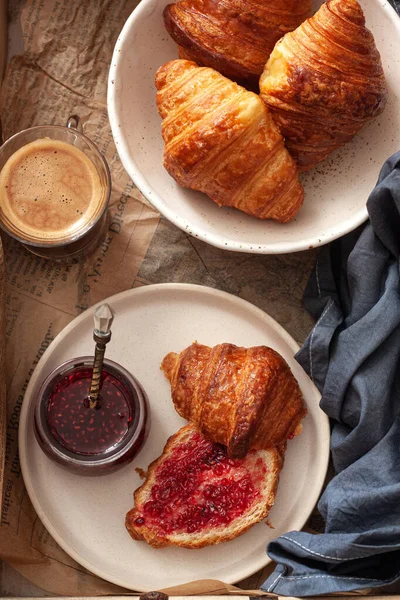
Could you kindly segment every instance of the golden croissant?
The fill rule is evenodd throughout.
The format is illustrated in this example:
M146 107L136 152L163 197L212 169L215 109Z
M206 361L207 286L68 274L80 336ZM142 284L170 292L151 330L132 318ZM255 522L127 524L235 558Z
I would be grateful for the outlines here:
M231 458L243 458L250 449L266 449L282 443L301 432L303 419L307 412L299 386L289 367L285 361L276 351L264 346L245 348L226 343L211 347L194 343L179 354L171 352L164 358L161 367L171 384L172 398L177 412L184 418L195 425L215 442L225 445Z
M204 192L220 206L234 207L260 219L270 218L282 222L287 222L295 216L303 202L304 192L299 180L295 162L285 148L283 140L265 105L257 95L232 82L212 69L198 66L193 62L185 60L174 60L159 69L156 74L157 104L162 119L162 135L165 143L164 165L169 174L182 186Z
M381 61L372 33L365 27L365 20L362 9L356 0L328 0L313 17L306 21L294 31L285 35L275 46L260 80L260 93L269 108L285 139L287 148L296 159L301 170L307 170L326 158L332 151L349 141L361 130L365 122L377 116L383 111L388 96Z
M257 84L265 64L277 40L300 25L311 13L312 0L184 0L167 5L164 11L164 21L168 32L179 46L180 57L192 60L201 65L212 67L227 77L243 83Z

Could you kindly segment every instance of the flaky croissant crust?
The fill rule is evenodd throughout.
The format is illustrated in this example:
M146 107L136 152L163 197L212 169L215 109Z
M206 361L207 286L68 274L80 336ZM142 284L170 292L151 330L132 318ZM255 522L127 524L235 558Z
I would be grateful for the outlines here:
M214 441L226 445L230 456L238 458L244 457L250 448L265 449L284 442L301 431L301 422L307 412L298 383L284 359L273 349L263 346L248 348L238 347L232 344L221 344L212 348L194 343L179 354L171 353L164 358L161 367L171 384L172 397L176 410L182 417L195 424Z
M162 133L165 144L164 165L171 176L181 185L205 193L220 206L234 207L260 219L271 218L281 222L287 222L295 216L303 202L304 192L299 180L295 162L284 147L283 139L264 104L257 95L232 82L211 68L198 67L195 63L184 60L174 60L161 67L156 74L157 106L163 120Z
M212 67L231 79L256 84L270 53L278 39L288 32L294 29L311 14L311 0L231 0L183 0L165 7L164 20L167 30L180 47L180 57L193 60L200 65Z
M365 122L381 113L387 100L387 92L381 60L372 34L365 26L365 19L361 8L356 0L328 0L313 17L306 21L294 31L285 35L277 44L260 79L260 92L285 138L287 147L302 169L310 168L323 159L336 148L351 140L360 130Z

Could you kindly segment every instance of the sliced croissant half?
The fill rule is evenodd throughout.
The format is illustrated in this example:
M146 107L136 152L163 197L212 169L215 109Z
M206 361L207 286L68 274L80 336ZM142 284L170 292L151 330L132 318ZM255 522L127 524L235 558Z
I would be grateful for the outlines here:
M241 535L253 525L266 518L274 503L281 471L284 462L285 444L265 450L252 450L244 459L229 459L225 447L212 441L191 425L187 425L170 437L161 456L149 466L145 482L134 492L134 507L127 513L125 525L133 540L143 541L155 548L174 546L195 549L228 541Z
M220 206L234 207L260 219L274 219L281 222L291 221L302 205L304 192L299 180L295 162L285 148L283 140L265 105L257 95L230 81L211 68L199 67L193 62L185 60L174 60L161 67L156 74L157 106L163 120L162 133L165 144L164 165L169 174L182 186L203 192Z
M294 29L311 14L312 0L183 0L167 6L164 11L164 19L167 30L180 47L180 57L192 60L201 65L212 67L228 77L237 81L257 84L265 63L275 44L286 33Z
M260 80L260 93L284 136L287 148L296 159L301 170L307 170L326 158L332 151L349 141L358 133L366 122L380 114L383 110L387 99L387 90L381 61L372 33L366 28L363 11L356 0L328 0L313 17L307 20L294 31L285 35L276 45L270 56Z

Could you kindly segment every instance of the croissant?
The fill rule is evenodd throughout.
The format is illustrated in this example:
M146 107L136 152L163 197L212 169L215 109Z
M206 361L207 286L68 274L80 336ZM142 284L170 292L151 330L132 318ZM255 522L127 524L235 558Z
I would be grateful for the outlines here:
M225 445L231 458L243 458L250 449L266 449L282 443L301 432L303 419L307 412L299 386L289 367L285 361L276 351L264 346L245 348L226 343L218 345L212 348L195 343L178 354L171 352L164 358L161 367L171 384L172 398L177 412L184 418L195 425L214 441Z
M164 20L167 31L178 45L180 57L192 60L201 65L212 67L227 77L243 83L257 84L265 64L277 40L289 31L294 29L311 14L312 0L215 0L184 0L167 5L164 11Z
M365 19L361 8L356 0L328 0L313 17L307 20L294 31L285 35L276 45L270 56L260 80L260 93L269 108L285 139L287 148L295 158L301 170L307 170L326 158L332 151L349 141L361 130L365 122L377 116L383 111L388 96L381 61L372 33L365 27Z
M193 62L175 59L159 69L156 74L157 106L163 120L162 133L165 144L164 165L169 174L180 184L185 187L204 192L219 205L234 207L261 219L271 218L283 222L291 220L303 204L304 192L299 180L296 164L285 148L283 140L265 105L257 95L248 91L209 68L199 67Z
M192 549L226 542L244 533L253 525L266 518L275 500L281 470L284 462L285 446L250 452L243 460L233 460L227 456L226 449L202 435L193 425L187 425L169 438L161 456L148 466L146 480L134 493L134 506L126 515L125 526L133 539L146 542L154 548L158 548L172 545Z

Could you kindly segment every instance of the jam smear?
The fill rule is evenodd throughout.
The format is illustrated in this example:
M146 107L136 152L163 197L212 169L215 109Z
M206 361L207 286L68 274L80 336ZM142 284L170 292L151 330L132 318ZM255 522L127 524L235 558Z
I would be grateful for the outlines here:
M149 526L165 534L181 532L192 533L206 528L227 525L246 511L260 495L260 483L264 478L267 470L263 461L257 457L255 452L251 452L243 459L232 459L228 457L225 447L206 439L200 432L195 432L191 437L172 449L172 454L157 469L155 474L156 482L153 486L148 500L139 511L135 511L135 518L133 522L136 527Z
M47 422L53 436L61 445L72 452L84 455L94 455L102 453L116 446L127 434L134 417L129 399L129 392L124 382L115 375L105 370L102 372L100 393L96 408L90 408L89 395L92 373L92 369L87 367L76 367L71 371L63 376L50 393L47 409Z

